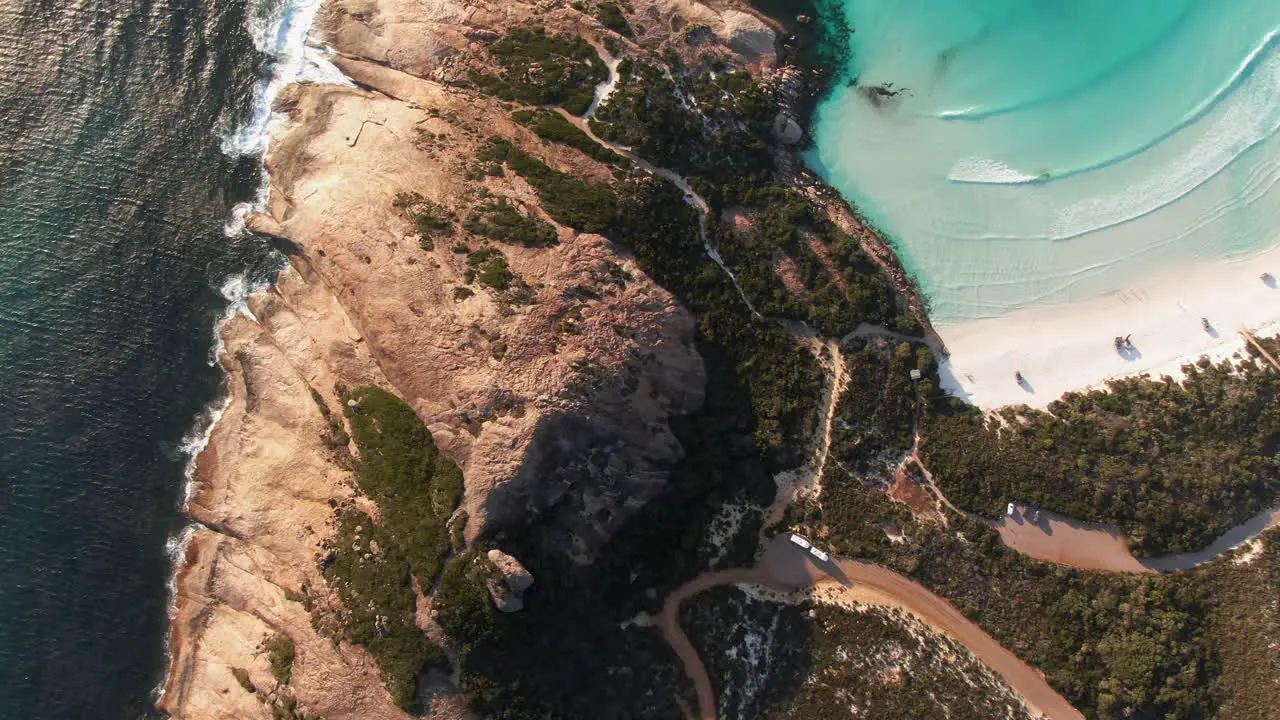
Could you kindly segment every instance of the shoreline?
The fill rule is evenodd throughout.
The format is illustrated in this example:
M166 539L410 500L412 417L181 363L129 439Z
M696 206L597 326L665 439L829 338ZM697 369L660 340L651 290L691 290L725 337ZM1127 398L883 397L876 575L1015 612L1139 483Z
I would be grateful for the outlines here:
M271 180L265 161L271 136L275 100L284 87L299 82L333 83L347 78L326 62L322 50L311 49L308 39L323 0L291 0L266 19L248 15L244 28L256 48L266 56L252 91L249 112L241 125L225 132L219 140L223 154L230 156L255 155L259 158L260 182L252 198L234 204L222 228L228 237L246 233L245 218L249 213L264 211L270 198ZM184 575L194 570L191 555L195 535L208 527L192 515L191 505L200 491L199 461L235 397L229 383L232 377L223 362L226 351L222 329L229 320L240 313L253 318L247 304L249 296L275 286L274 271L270 280L256 282L249 279L245 271L227 277L219 289L227 304L213 324L208 365L218 367L222 380L219 392L192 421L179 449L187 458L183 473L183 485L179 511L186 522L164 544L171 565L166 583L166 631L164 639L164 666L159 680L151 692L152 703L158 707L170 693L185 644L180 621L180 588Z
M935 327L951 354L940 366L943 390L986 411L1017 404L1043 409L1065 393L1104 389L1109 379L1144 375L1181 377L1181 368L1204 357L1216 362L1241 354L1247 344L1240 331L1268 334L1280 331L1280 281L1262 279L1280 272L1280 244L1241 258L1224 259L1164 269L1107 294L1064 305L1024 308L999 317L936 322ZM1113 339L1131 335L1132 346L1120 353ZM1025 378L1021 387L1014 378L1017 371ZM1206 332L1200 318L1208 319L1211 327Z

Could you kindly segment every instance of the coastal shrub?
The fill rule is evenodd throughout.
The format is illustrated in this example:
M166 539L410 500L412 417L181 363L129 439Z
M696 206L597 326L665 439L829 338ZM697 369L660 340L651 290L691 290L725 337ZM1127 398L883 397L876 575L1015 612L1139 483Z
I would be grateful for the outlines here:
M450 560L441 576L432 605L434 618L451 637L464 639L463 650L468 651L465 639L485 637L492 631L497 612L490 597L486 583L499 574L497 569L479 549L475 548L460 554Z
M424 199L418 192L402 192L397 194L393 206L404 210L424 243L430 242L431 237L451 233L453 229L453 223L449 211L438 204ZM433 245L428 248L423 249L433 249Z
M603 163L620 166L624 164L626 158L598 143L559 113L545 109L515 111L512 115L517 122L528 127L539 137L545 140L570 146Z
M478 250L469 254L467 258L468 269L480 283L493 289L501 291L510 287L515 277L508 265L505 257L499 249L490 247Z
M428 585L439 572L441 560L449 550L444 524L461 499L462 475L456 463L438 453L430 433L410 407L394 395L377 387L367 386L350 393L347 408L355 441L362 454L358 474L361 489L380 505L384 526L404 549L418 578Z
M513 28L505 37L489 46L489 52L501 69L497 76L471 72L470 81L486 92L502 98L532 105L558 105L579 116L586 111L594 97L594 87L608 78L608 69L590 44L580 37L547 33L543 27Z
M633 251L640 269L668 289L696 315L696 347L705 364L707 380L705 403L691 415L675 419L671 426L684 451L661 495L642 506L588 564L579 564L544 545L546 539L564 536L556 513L533 514L502 527L502 548L520 559L540 581L525 597L525 610L508 615L495 610L480 582L484 575L455 557L441 579L434 607L442 609L442 622L463 647L460 659L469 704L480 716L514 718L680 717L676 696L691 702L691 687L678 659L657 633L621 623L642 610L656 612L665 592L703 567L697 544L724 501L732 496L753 503L767 503L777 490L771 474L799 460L803 441L810 434L822 378L813 356L776 324L751 318L726 275L705 253L698 232L698 218L677 187L661 179L642 179L619 184L619 211L608 236ZM625 283L622 268L600 268L601 282ZM593 663L580 663L584 648L590 648ZM631 669L625 674L610 671L617 666Z
M538 217L524 214L503 196L494 201L478 206L473 214L463 226L467 231L502 242L521 245L527 247L549 247L558 243L558 235L554 226Z
M710 673L721 717L766 718L777 720L824 720L848 717L851 705L868 718L964 718L988 720L1025 717L1018 698L1004 690L975 658L913 617L883 608L847 609L810 603L792 604L751 598L738 588L720 586L689 599L680 608L681 623ZM769 673L761 675L756 665L761 654L769 659Z
M795 191L768 192L764 188L733 209L748 221L743 227L733 227L717 214L709 215L707 228L712 244L716 247L760 312L771 317L805 320L825 336L841 337L862 323L895 325L896 301L886 278L852 238L838 229L820 208ZM802 285L803 291L795 294L784 284L777 267L781 258L787 259L792 281Z
M617 212L617 197L609 186L584 180L552 169L540 160L500 138L491 138L482 155L503 161L526 180L538 193L543 209L558 222L583 232L602 232L610 226Z
M326 577L342 599L344 611L340 616L342 633L349 642L366 647L377 661L382 680L394 700L404 710L414 712L419 708L416 688L418 677L430 666L444 662L442 652L431 643L416 625L416 597L411 580L416 573L406 541L387 527L388 519L384 517L382 525L375 525L371 517L363 512L344 512L339 521L336 545L332 558L325 570Z
M595 16L605 27L625 37L630 38L634 36L634 31L617 3L606 1L599 4L595 10Z
M249 677L248 673L245 669L237 667L232 667L231 672L239 685L247 692L252 693L256 693L257 689Z
M754 184L774 172L769 147L772 141L772 122L778 107L765 91L745 72L702 73L693 77L675 67L669 72L661 66L628 58L619 63L619 81L607 101L597 109L589 125L597 136L629 148L650 162L711 183L710 187L723 186L722 192L744 184ZM714 201L719 193L703 193Z
M343 394L344 406L361 459L356 471L360 489L378 505L382 520L376 525L368 514L355 511L341 512L333 546L322 563L324 574L343 600L342 631L349 641L367 647L375 657L388 690L403 709L417 709L416 679L427 667L442 661L442 654L419 630L415 621L416 606L415 579L420 587L431 587L451 547L446 523L461 499L463 479L457 464L439 454L428 431L409 405L391 393L370 385Z
M267 640L264 647L276 681L281 685L286 685L290 682L295 652L295 646L291 637L283 633L277 633Z
M1031 560L1003 547L994 530L970 521L956 526L963 536L940 532L930 533L909 562L912 577L950 600L995 636L1001 644L1043 671L1056 689L1088 716L1107 717L1200 718L1214 715L1213 681L1219 671L1208 629L1208 610L1211 605L1210 586L1201 577L1178 575L1126 575L1086 572Z
M313 388L308 387L309 393L323 416L328 422L329 430L320 437L325 446L331 450L338 450L345 451L350 439L340 417L334 415L321 394Z
M1274 681L1280 677L1280 653L1274 652L1278 609L1275 603L1259 602L1263 598L1274 597L1280 587L1280 529L1273 529L1261 537L1258 545L1248 546L1249 562L1238 562L1239 557L1216 563L1211 567L1206 582L1214 589L1216 602L1211 614L1211 637L1222 639L1218 644L1222 673L1215 688L1216 694L1223 698L1219 719L1224 720L1250 720L1267 716L1280 706L1280 684Z
M1148 555L1199 550L1225 531L1280 500L1280 405L1280 377L1250 357L1238 363L1201 361L1184 367L1184 381L1139 377L1108 381L1106 390L1066 394L1043 411L1024 408L1004 408L996 421L987 421L980 412L939 399L922 425L922 454L944 492L959 507L996 516L1006 502L1020 501L1089 521L1107 522L1125 529L1138 553Z
M733 423L739 431L750 427L761 449L772 452L795 451L812 427L812 411L821 383L821 375L812 356L785 331L773 323L755 319L746 310L730 279L706 254L699 233L696 212L684 200L683 193L670 182L650 177L624 183L615 229L616 238L633 251L641 268L699 316L700 351L712 371L731 374L741 389L739 400L751 403L751 409L739 408L737 412L743 424Z

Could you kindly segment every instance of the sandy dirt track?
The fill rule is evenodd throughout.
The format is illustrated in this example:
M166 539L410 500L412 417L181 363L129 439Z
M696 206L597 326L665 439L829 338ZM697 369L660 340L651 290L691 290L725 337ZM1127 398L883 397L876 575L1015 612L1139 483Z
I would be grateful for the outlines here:
M1048 685L1043 676L1006 649L946 600L903 576L880 566L836 558L824 563L789 542L785 534L771 542L759 564L752 569L734 569L708 573L698 576L669 595L656 622L666 640L683 662L697 694L700 720L716 720L716 699L710 677L701 659L679 624L679 606L685 600L716 586L751 583L783 591L798 589L817 584L837 584L856 594L856 601L900 607L963 645L1024 698L1032 710L1055 720L1083 719L1083 715Z

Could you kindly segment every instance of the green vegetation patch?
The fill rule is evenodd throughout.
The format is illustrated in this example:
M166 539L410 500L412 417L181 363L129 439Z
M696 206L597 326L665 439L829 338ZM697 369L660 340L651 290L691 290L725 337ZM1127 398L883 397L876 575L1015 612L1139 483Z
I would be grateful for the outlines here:
M558 105L579 116L586 111L594 97L594 87L608 77L608 69L591 45L580 37L550 34L542 27L514 28L508 35L490 46L489 51L502 70L498 76L473 73L470 80L484 91L502 98L532 105Z
M552 169L539 159L516 147L504 139L495 136L481 154L481 160L496 160L504 162L527 181L538 193L543 209L558 222L583 232L603 232L610 226L617 212L617 197L609 186L584 180Z
M245 669L237 667L232 667L231 671L238 684L247 692L252 693L256 693L257 689L249 677L248 673Z
M264 647L276 681L281 685L288 685L291 679L293 662L295 657L295 646L293 641L287 634L277 633L265 642Z
M711 240L755 304L766 316L805 320L826 336L841 337L861 323L870 323L916 331L919 325L908 316L900 318L889 282L851 236L838 229L819 207L800 194L771 184L748 191L740 210L746 220L746 227L734 228L717 214L709 217L708 228ZM790 259L795 280L806 290L800 296L787 289L777 269L782 257Z
M488 591L486 583L501 574L478 547L458 555L447 564L439 582L433 602L433 616L452 638L463 639L462 651L467 652L472 646L465 640L483 637L492 631L497 615Z
M463 227L468 231L501 242L521 245L527 247L550 247L558 243L558 233L553 225L533 215L526 215L503 196L494 201L478 206Z
M415 577L422 588L431 586L450 548L446 523L462 496L462 473L455 463L439 454L427 429L409 406L393 394L368 385L343 395L344 405L360 455L357 475L361 490L378 504L382 522L375 524L367 513L344 511L339 518L335 544L323 562L324 574L343 600L342 632L349 641L367 647L377 660L387 688L402 709L417 710L416 678L430 665L441 662L442 652L428 641L415 624L416 595L412 585Z
M684 200L683 193L669 181L654 179L640 179L624 184L616 226L619 239L634 252L641 268L699 316L699 352L707 363L709 376L722 372L737 387L732 398L708 391L708 403L725 402L738 408L717 421L717 432L733 433L750 427L761 451L798 453L813 426L812 412L821 387L821 373L811 355L784 330L772 322L751 318L728 276L708 258L699 236L696 213Z
M465 276L466 281L478 280L482 284L498 291L503 291L510 287L516 275L510 270L505 257L498 248L489 247L478 250L469 254L467 258L468 269Z
M1108 391L1067 394L1044 411L1012 408L1001 411L1000 421L986 421L980 412L943 399L922 425L924 459L945 493L958 506L997 517L1006 502L1022 501L1084 520L1112 523L1128 531L1138 552L1149 555L1201 549L1226 530L1276 502L1280 495L1280 406L1275 401L1280 388L1280 376L1249 358L1234 367L1229 360L1214 365L1207 360L1183 367L1188 374L1181 384L1170 379L1130 378L1108 382Z
M434 249L433 237L452 233L454 228L452 212L433 202L425 200L418 192L402 192L397 194L392 206L404 210L417 231L423 248L427 250Z
M516 121L528 127L539 137L545 140L570 146L603 163L619 166L625 164L625 158L608 148L598 143L559 113L551 110L543 109L515 111L512 115Z
M1276 653L1276 641L1280 634L1280 576L1280 530L1272 530L1263 536L1261 550L1246 549L1241 551L1255 553L1251 560L1243 564L1223 559L1210 568L1208 582L1214 589L1217 602L1211 615L1212 636L1221 639L1219 643L1223 673L1216 689L1223 699L1218 717L1222 720L1249 720L1270 716L1280 704L1280 653Z
M625 37L630 38L634 36L634 32L618 4L614 2L603 2L595 7L595 17L607 28Z
M1116 717L1197 718L1211 716L1216 702L1211 688L1219 670L1208 628L1209 584L1192 575L1153 575L1139 576L1086 572L1031 560L1004 548L994 530L973 522L960 525L964 538L940 532L930 534L909 563L914 578L945 596L996 637L1002 645L1045 672L1051 684L1087 716Z
M738 588L713 588L687 601L681 608L681 622L707 665L717 699L719 717L806 720L849 717L849 707L859 708L861 716L873 718L1027 718L1016 696L967 652L906 614L880 609L853 611L807 603L794 605L753 599Z
M757 183L773 173L769 149L773 119L778 108L765 91L745 72L708 72L692 77L673 67L671 73L654 64L627 58L619 66L619 82L605 104L598 108L590 124L597 136L629 148L653 163L708 181L707 190L730 191L740 183ZM708 191L708 199L714 201L717 194Z
M329 425L329 430L321 438L326 447L331 450L338 451L345 457L350 438L342 422L341 417L334 414L328 406L322 395L313 388L309 388L310 395Z

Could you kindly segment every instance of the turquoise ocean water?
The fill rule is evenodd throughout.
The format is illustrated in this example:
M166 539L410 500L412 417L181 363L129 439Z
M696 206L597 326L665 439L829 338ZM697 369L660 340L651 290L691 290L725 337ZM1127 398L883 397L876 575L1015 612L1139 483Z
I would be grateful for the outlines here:
M917 275L939 321L1000 315L1016 308L1081 300L1190 263L1245 255L1280 242L1280 34L1280 4L1272 0L829 0L829 17L842 16L852 30L846 76L815 113L810 163L894 239L908 268ZM878 86L898 94L871 93Z

